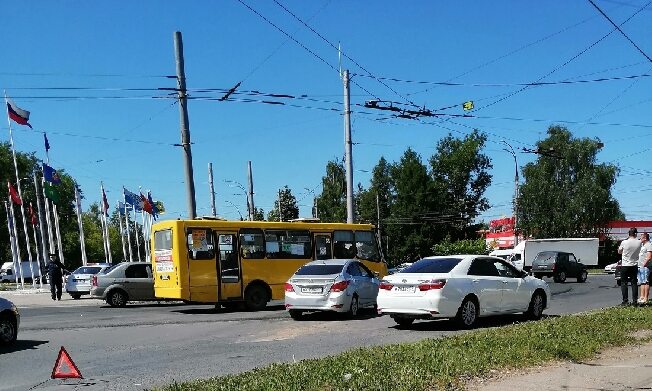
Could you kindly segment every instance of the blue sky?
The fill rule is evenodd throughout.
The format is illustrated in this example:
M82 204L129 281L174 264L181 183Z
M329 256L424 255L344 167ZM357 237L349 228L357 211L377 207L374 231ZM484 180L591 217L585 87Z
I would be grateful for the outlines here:
M165 203L168 219L187 216L182 150L172 144L180 142L178 105L157 88L175 88L174 71L173 31L183 32L187 85L190 91L189 111L198 216L210 214L207 165L213 163L218 214L232 219L246 213L245 195L231 180L247 185L247 161L252 160L256 206L270 211L279 188L287 184L299 201L302 216L309 216L313 191L318 194L327 161L343 157L342 84L338 74L338 52L273 1L227 0L174 2L168 1L36 1L4 2L1 45L0 86L22 108L30 111L33 129L49 133L51 165L67 171L78 181L85 195L84 207L99 200L101 180L113 205L120 196L122 186L136 192L140 186ZM483 1L469 2L383 1L365 2L277 0L331 43L341 43L343 52L357 63L343 57L342 66L353 74L351 86L354 180L368 186L372 169L381 156L394 163L411 146L426 163L439 139L449 133L461 137L475 127L490 135L486 151L493 161L493 183L487 193L491 207L482 217L486 220L511 214L514 162L501 143L504 139L516 149L533 148L550 124L564 124L578 137L598 138L606 144L597 159L619 165L621 172L613 191L628 219L649 219L648 155L652 153L647 141L652 137L650 77L643 76L630 79L530 87L486 108L482 107L523 88L518 83L592 80L652 74L652 64L617 31L596 43L614 28L588 1ZM421 121L387 118L386 113L355 106L375 98L397 102L411 102L434 110L454 105L443 113L462 114L461 102L475 101L474 118L428 118ZM255 91L296 96L282 105L208 100L222 96L220 91L201 92L197 89L227 89L242 81L238 92ZM652 8L643 9L621 28L647 55L652 55L649 31ZM646 4L645 0L601 1L596 3L619 25ZM16 149L44 155L43 136L24 127L14 126ZM245 3L302 44L293 41L243 4ZM517 153L519 167L534 159L535 154ZM417 82L460 82L456 87L413 83ZM403 80L378 82L356 64L377 76ZM2 121L0 137L8 139L7 123ZM232 98L264 99L238 94Z

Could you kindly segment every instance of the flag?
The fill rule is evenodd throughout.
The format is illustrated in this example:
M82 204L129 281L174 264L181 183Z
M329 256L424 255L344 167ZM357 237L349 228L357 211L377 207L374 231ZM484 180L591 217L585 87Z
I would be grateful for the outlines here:
M49 141L48 140L47 135L48 134L44 133L44 139L46 154L49 151L50 147Z
M156 205L152 199L151 194L148 190L148 200L149 202L152 206L152 211L151 213L155 221L157 219L159 212L159 211Z
M136 211L138 211L142 209L140 196L127 190L126 188L123 188L124 197L125 203L132 205Z
M12 203L17 205L21 205L22 204L22 200L20 198L18 194L10 182L7 182L8 188Z
M31 128L33 127L28 123L30 112L19 108L17 105L10 100L7 100L7 110L9 118L15 122L19 124L28 126Z
M106 215L108 216L109 215L108 210L109 212L109 205L106 194L103 187L102 188L102 204L103 202L102 208L102 212Z
M464 111L468 111L474 109L474 102L472 101L465 101L462 106Z
M48 165L44 163L43 166L43 175L45 180L52 183L53 184L61 184L61 179L57 171Z
M126 214L132 209L130 205L119 201L118 204L118 210L120 215L123 216Z
M58 204L60 200L60 196L58 191L56 187L45 181L44 186L44 190L46 197L56 204Z
M146 197L141 192L140 194L141 204L141 208L146 212L150 214L153 214L152 205Z
M32 203L30 202L29 208L30 218L31 216L31 221L32 225L36 225L37 223L38 222L32 206Z

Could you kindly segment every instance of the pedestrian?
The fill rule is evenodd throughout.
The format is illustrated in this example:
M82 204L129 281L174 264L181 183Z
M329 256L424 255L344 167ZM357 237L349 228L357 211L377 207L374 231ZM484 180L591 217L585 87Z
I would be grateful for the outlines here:
M61 300L62 293L63 273L64 268L60 261L57 258L57 254L52 252L49 256L49 261L47 267L49 279L52 300Z
M641 242L636 238L637 234L637 228L630 228L628 234L628 238L622 241L618 248L618 253L622 255L621 262L621 283L622 301L621 305L629 305L628 294L628 284L631 283L632 299L632 304L637 306L638 296L637 278L638 274L638 259L641 248Z
M649 240L649 233L642 233L640 238L641 244L641 248L638 261L638 283L640 287L638 304L647 304L649 292L649 268L652 258L652 245Z

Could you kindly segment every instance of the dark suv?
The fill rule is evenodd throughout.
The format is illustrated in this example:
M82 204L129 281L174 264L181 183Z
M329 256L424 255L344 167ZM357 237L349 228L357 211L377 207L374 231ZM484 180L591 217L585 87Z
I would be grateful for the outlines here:
M549 277L553 277L555 282L565 282L567 278L576 278L578 282L585 282L587 278L588 274L586 266L580 262L575 258L574 254L565 252L555 251L545 251L537 254L532 264L532 275L538 278Z

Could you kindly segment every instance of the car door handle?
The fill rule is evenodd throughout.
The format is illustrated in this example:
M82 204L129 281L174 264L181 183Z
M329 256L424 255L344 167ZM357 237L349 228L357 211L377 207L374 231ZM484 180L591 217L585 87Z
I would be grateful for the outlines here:
M503 284L507 284L510 282L506 281L502 281Z

